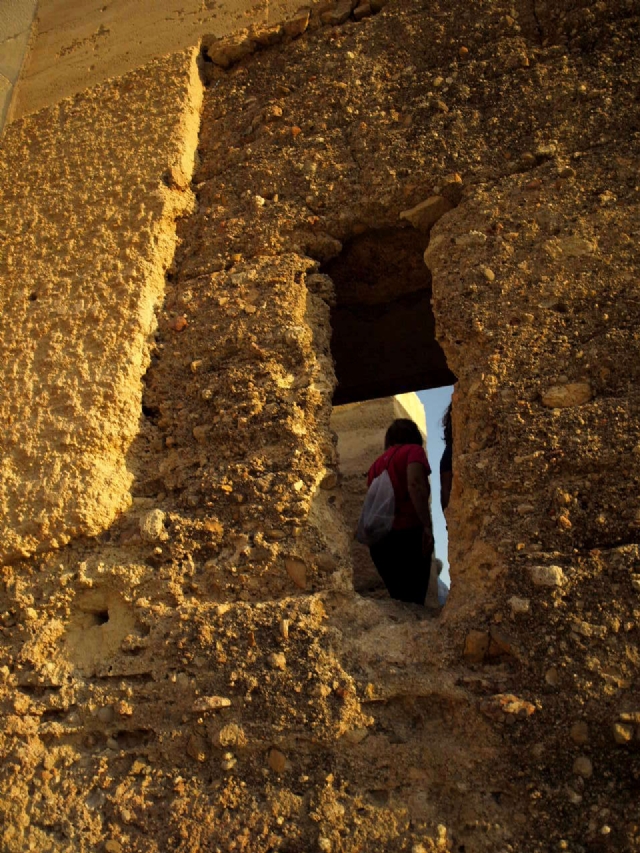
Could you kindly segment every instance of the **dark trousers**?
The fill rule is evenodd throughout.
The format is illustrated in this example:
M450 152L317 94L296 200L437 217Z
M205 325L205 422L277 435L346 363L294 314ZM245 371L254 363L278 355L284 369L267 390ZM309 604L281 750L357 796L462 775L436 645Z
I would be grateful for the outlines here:
M379 542L369 548L371 557L392 598L403 601L424 605L429 582L431 562L431 554L424 555L422 549L423 527L417 527L404 530L393 530Z

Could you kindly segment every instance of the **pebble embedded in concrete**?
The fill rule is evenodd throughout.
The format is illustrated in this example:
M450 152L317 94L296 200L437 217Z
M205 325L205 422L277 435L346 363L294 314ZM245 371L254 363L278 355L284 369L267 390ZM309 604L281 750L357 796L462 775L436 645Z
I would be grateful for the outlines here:
M621 723L615 723L613 726L613 736L616 743L623 745L632 741L634 736L634 728L632 725Z
M591 400L593 393L589 382L575 382L550 386L541 393L541 400L544 406L551 408L563 408L583 405L585 403Z
M532 581L535 586L548 587L557 587L562 586L565 582L565 576L562 568L558 566L539 566L529 567L529 573Z
M143 540L147 542L152 542L167 539L168 535L164 527L165 521L165 514L162 510L154 509L141 516L140 521L140 534Z
M556 667L551 667L546 671L545 676L545 680L548 685L554 687L558 686L560 680L558 671Z
M97 712L97 716L100 721L107 724L113 721L115 714L113 706L109 705L100 708Z
M589 779L593 774L593 768L591 760L587 756L581 755L576 758L573 764L573 770L574 774L584 779Z
M573 742L578 745L583 745L589 742L589 729L587 723L583 721L578 721L572 725L570 731L570 737Z
M207 760L208 754L206 741L200 735L190 735L187 745L187 754L196 761L203 762Z
M286 756L278 749L274 747L269 751L269 765L274 772L281 773L286 769Z
M222 709L231 705L231 700L225 697L215 696L206 696L198 699L193 703L192 710L195 712L203 712Z
M488 633L484 631L472 630L466 635L463 653L466 660L478 663L482 662L488 651L489 647L490 638Z
M304 561L295 557L285 558L285 568L287 573L296 586L301 589L305 589L307 582L307 569Z
M284 671L287 667L287 662L285 654L280 652L274 652L269 655L268 660L269 664L272 668Z
M512 616L529 613L530 609L530 600L528 599L512 596L508 602L511 608Z
M486 280L486 281L491 282L495 281L496 276L492 269L486 266L484 266L479 269Z
M232 769L237 764L237 760L231 752L225 752L222 757L221 766L223 770L228 771Z

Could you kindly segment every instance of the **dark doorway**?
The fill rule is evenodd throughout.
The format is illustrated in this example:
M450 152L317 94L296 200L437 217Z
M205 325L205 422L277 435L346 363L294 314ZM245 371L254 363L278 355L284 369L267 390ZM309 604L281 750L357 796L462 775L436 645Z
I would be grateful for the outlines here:
M457 380L447 366L443 351L435 339L435 321L431 305L431 277L422 257L429 237L409 227L370 230L348 242L340 254L325 265L322 271L331 277L335 285L336 303L331 312L332 348L338 382L333 401L335 405L453 384Z

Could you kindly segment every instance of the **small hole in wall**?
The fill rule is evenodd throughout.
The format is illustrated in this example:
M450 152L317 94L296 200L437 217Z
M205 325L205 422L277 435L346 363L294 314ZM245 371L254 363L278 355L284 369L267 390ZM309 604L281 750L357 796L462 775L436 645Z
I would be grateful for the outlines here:
M119 748L127 749L131 749L146 745L153 739L153 732L148 729L135 729L131 730L120 730L114 733L113 737L117 742Z
M41 722L54 722L63 720L66 716L69 710L62 708L51 708L43 711L40 717Z
M149 420L150 422L155 423L159 420L161 413L159 407L151 405L147 405L143 403L142 408L142 412L143 416Z
M95 611L90 614L93 626L98 626L106 624L109 620L109 614L108 610L102 610L98 611Z
M28 299L33 302L33 301L37 301L38 297L38 295L36 292L32 292L31 294L30 292Z

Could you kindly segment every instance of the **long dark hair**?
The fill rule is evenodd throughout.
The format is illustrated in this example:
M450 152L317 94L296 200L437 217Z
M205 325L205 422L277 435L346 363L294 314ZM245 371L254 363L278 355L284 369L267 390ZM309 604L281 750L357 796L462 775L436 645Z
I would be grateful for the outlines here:
M393 421L386 432L385 439L385 450L395 445L414 444L423 446L424 442L422 435L418 427L412 420L405 418L400 418Z
M441 422L443 429L443 437L446 447L452 446L453 442L452 423L452 404L450 403L444 414Z

